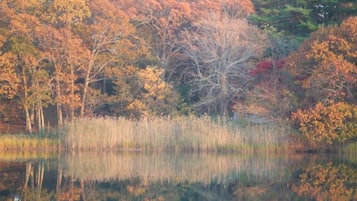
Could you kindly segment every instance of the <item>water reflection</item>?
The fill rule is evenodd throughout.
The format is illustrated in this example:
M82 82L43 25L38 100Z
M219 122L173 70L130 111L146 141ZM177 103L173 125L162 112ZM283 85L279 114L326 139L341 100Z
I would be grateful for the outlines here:
M292 185L292 190L302 196L312 197L318 201L323 201L327 200L334 201L344 201L357 200L356 190L357 186L357 170L350 167L345 164L335 164L330 162L323 164L311 165L304 169L299 175L299 180Z
M343 160L332 160L331 156L325 157L318 155L296 155L292 157L278 156L253 156L202 154L147 154L131 152L123 153L101 152L102 153L84 152L63 155L52 158L36 159L2 160L0 155L0 200L17 200L28 201L47 200L62 201L81 200L85 201L104 200L108 201L121 200L156 201L169 200L252 200L256 201L265 200L357 200L356 193L357 183L356 166L355 162L347 162Z
M231 155L201 154L166 154L116 153L78 153L65 156L62 162L65 166L64 175L70 175L77 179L83 180L100 181L104 181L116 179L123 180L137 177L148 182L164 181L173 182L180 182L184 181L197 182L207 184L213 181L221 183L229 182L236 179L239 175L239 173L243 173L248 176L263 179L279 179L284 171L288 166L288 161L280 158L272 157L259 157L253 156Z

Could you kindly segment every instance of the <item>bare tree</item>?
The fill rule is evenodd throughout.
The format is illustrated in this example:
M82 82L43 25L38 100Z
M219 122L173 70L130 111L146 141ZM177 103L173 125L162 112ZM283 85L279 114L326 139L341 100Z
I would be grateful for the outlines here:
M256 28L248 24L245 20L219 16L211 16L195 24L195 28L185 32L182 41L182 45L184 52L191 62L187 71L192 77L191 94L196 97L197 101L195 105L200 112L212 112L225 115L228 111L228 107L231 102L243 95L247 88L250 78L249 73L254 66L254 60L262 55L267 43L266 36Z

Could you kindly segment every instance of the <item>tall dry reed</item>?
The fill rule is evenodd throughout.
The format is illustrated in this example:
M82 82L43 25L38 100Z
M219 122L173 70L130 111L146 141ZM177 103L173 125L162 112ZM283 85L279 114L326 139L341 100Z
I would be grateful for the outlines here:
M207 117L177 117L173 118L147 118L136 121L123 118L103 118L81 119L75 122L69 124L63 137L64 147L71 150L91 150L134 149L150 151L190 151L194 152L203 151L227 152L231 151L252 152L262 149L267 150L274 150L281 147L281 140L285 135L285 129L274 125L255 125L242 127L232 123L225 119L217 119L214 121Z

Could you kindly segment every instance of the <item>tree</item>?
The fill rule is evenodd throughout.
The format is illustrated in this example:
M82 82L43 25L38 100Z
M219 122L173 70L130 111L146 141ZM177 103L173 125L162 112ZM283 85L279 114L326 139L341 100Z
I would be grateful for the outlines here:
M332 104L328 106L324 106L322 103L318 103L313 107L309 109L303 110L298 110L292 114L292 121L297 124L300 132L311 142L324 142L330 144L337 142L341 142L352 141L357 139L357 106L344 103L340 103Z
M58 1L54 0L44 8L47 14L41 16L44 23L47 23L48 28L46 31L46 27L42 26L37 29L36 37L39 42L39 47L41 51L46 52L47 57L54 68L54 71L52 72L56 97L57 113L58 126L61 127L63 124L63 110L66 109L68 119L73 119L75 115L75 109L80 106L80 98L78 85L75 84L78 78L78 71L83 62L81 55L86 55L86 50L81 39L73 34L71 30L73 26L88 17L89 17L90 13L89 9L85 1L79 0L74 0Z
M144 1L134 0L132 1L122 1L118 2L119 7L130 13L136 27L143 33L142 37L150 44L152 52L161 67L162 66L167 71L172 70L172 60L175 60L176 55L180 50L177 46L178 41L177 40L184 29L189 29L192 27L192 23L213 14L218 15L229 15L233 18L242 18L254 12L254 8L252 2L249 0L230 0L218 1L210 0L192 1L186 0L182 1L176 0L150 0ZM152 65L154 61L150 61L149 65Z
M127 66L120 69L113 69L112 74L118 79L113 79L113 91L114 95L109 96L108 109L113 113L110 115L123 115L132 118L136 118L145 117L153 115L162 116L173 114L176 108L176 104L179 97L171 85L165 82L163 74L164 73L163 69L153 66L148 66L143 69L133 66Z
M82 63L80 55L84 54L83 45L80 39L74 36L71 32L66 29L56 29L51 26L39 27L36 32L36 39L38 42L38 47L44 54L44 58L47 62L49 74L51 77L51 83L50 88L53 92L52 93L55 97L55 101L57 109L57 116L58 126L62 126L64 122L63 111L67 111L67 117L71 120L74 116L74 110L80 106L79 88L75 83L78 78L78 72Z
M340 26L333 26L325 28L321 28L310 36L302 45L298 51L290 55L287 63L288 69L295 78L295 83L300 87L300 91L303 92L300 96L303 102L303 107L308 107L319 102L326 104L337 102L345 102L356 104L357 72L357 56L356 52L357 46L356 40L357 36L356 23L357 17L346 18Z
M285 59L278 59L276 60L268 59L262 61L257 64L255 68L250 71L249 75L252 76L252 83L243 100L236 102L234 106L235 110L242 112L263 116L267 118L276 119L281 119L285 118L290 115L291 111L296 108L296 102L294 94L291 90L290 86L291 80L291 76L286 72L285 65Z
M13 64L16 59L15 55L14 55L10 53L6 53L1 55L0 60L0 95L3 96L8 99L13 99L16 94L17 94L19 85L20 85L20 80L15 70L15 68L13 68Z
M43 16L43 18L48 20L51 24L55 25L55 27L68 27L73 25L79 22L84 20L85 18L90 16L90 11L88 6L85 0L54 0L50 2L46 10L46 16Z
M357 53L356 55L357 45L356 41L357 35L357 17L350 17L342 22L341 26L332 26L325 28L321 28L304 42L299 50L291 55L288 60L288 69L294 77L297 88L296 92L302 103L301 110L298 110L292 114L292 120L296 123L299 131L313 141L324 141L328 143L332 143L337 141L344 142L348 140L354 140L356 137L356 116L357 92Z
M32 132L32 127L34 124L35 118L38 122L38 129L43 129L44 125L43 107L47 105L51 99L51 98L46 87L47 74L42 71L39 66L42 56L41 52L36 47L33 35L40 23L40 20L35 16L30 14L32 7L37 5L38 1L29 2L20 6L16 2L8 1L3 1L1 7L2 14L4 14L2 19L9 32L5 33L6 39L3 44L4 58L6 61L5 65L7 70L7 83L10 83L12 91L11 97L9 97L9 88L7 89L8 97L9 98L13 98L14 101L19 101L21 104L25 114L26 120L26 127L29 132ZM14 73L12 77L13 80L11 84L8 79L12 72Z
M347 0L340 1L332 0L318 0L288 1L283 0L277 1L253 0L256 10L256 14L250 17L250 21L254 24L264 29L275 29L279 32L283 32L289 35L293 35L303 37L307 37L312 32L316 31L320 25L325 25L338 24L344 19L350 16L353 16L357 14L357 4L355 1Z
M181 43L184 53L189 59L190 63L187 71L192 74L191 83L192 89L191 94L197 98L195 105L200 112L214 112L220 114L227 114L229 105L235 100L244 94L247 88L250 79L249 72L253 68L252 59L262 56L266 43L266 38L259 30L240 19L235 19L227 17L214 16L195 24L196 30L186 32Z
M87 34L81 33L84 40L89 50L89 54L82 54L83 57L86 57L87 61L86 65L82 68L82 75L84 82L83 87L81 108L80 111L80 116L84 116L85 111L87 104L87 97L90 95L89 92L94 92L94 87L90 90L90 85L111 78L104 74L106 70L112 68L121 68L134 63L138 58L147 54L147 50L145 44L140 37L136 36L136 31L134 27L130 22L128 16L114 5L112 2L103 0L99 1L91 1L89 4L92 14L92 16L89 23L85 25Z

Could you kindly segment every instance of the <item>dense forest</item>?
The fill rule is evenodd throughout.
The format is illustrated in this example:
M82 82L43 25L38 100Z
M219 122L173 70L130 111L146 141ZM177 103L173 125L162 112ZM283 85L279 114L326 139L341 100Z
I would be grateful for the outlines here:
M274 119L289 119L294 127L311 139L331 143L337 141L356 140L357 133L357 2L352 0L159 0L0 0L0 119L8 122L21 121L26 122L26 129L31 132L33 128L41 129L49 124L61 127L67 122L77 118L99 116L123 116L136 119L147 116L199 115L204 114L228 116L235 112L254 114Z

